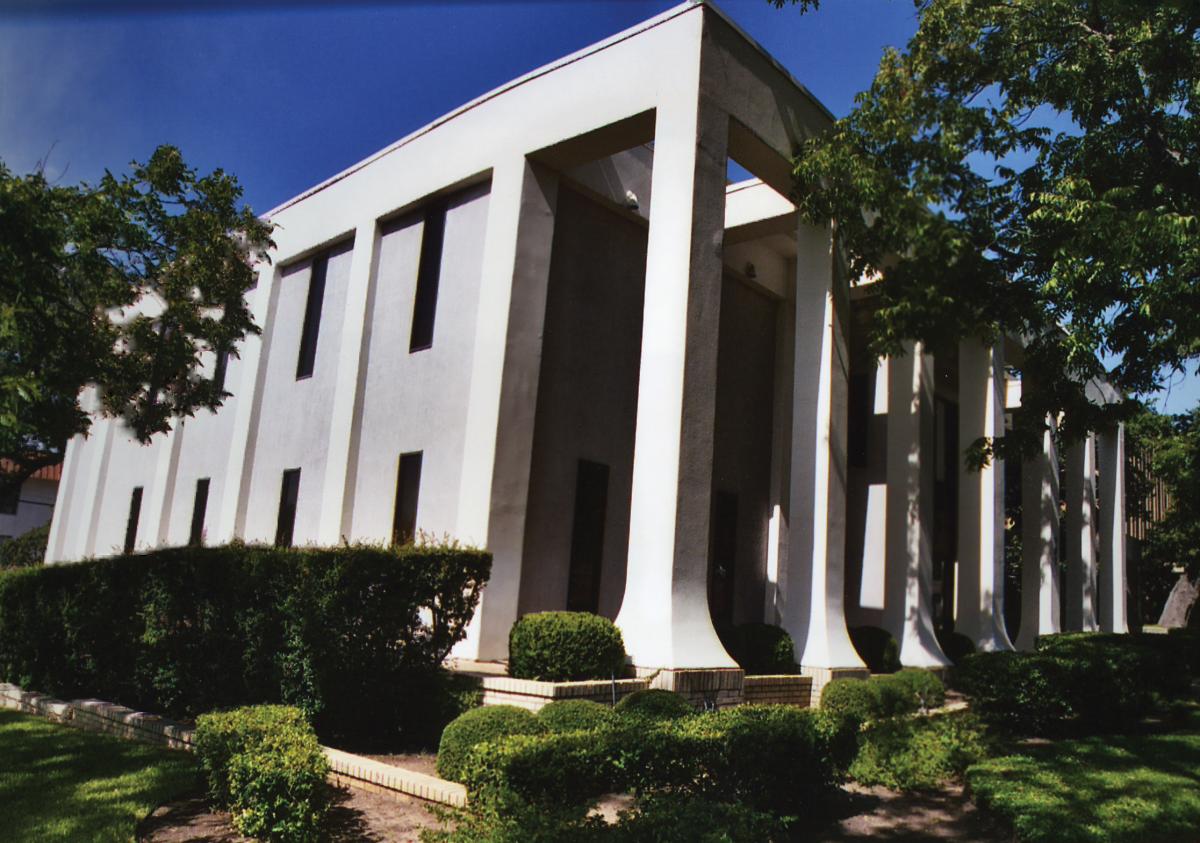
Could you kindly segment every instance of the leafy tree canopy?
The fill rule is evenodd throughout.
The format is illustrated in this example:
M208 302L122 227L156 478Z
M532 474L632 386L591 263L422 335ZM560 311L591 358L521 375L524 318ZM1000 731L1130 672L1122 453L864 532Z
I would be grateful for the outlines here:
M1023 361L1012 361L1024 376L1023 405L1028 409L998 451L1015 454L1037 446L1046 412L1064 411L1063 435L1074 436L1129 411L1118 406L1098 407L1085 400L1084 383L1104 375L1120 390L1141 395L1156 390L1166 376L1193 366L1200 355L1200 221L1200 4L1193 0L914 0L920 28L904 50L886 51L874 81L848 116L799 151L795 173L801 210L810 220L834 220L852 277L878 277L880 293L873 334L877 353L897 353L905 339L921 339L940 349L965 336L1019 335L1028 344ZM1101 359L1116 362L1107 373Z
M49 183L41 172L17 177L0 162L0 455L16 466L0 483L19 482L39 467L58 461L69 437L89 431L91 410L123 418L140 441L171 428L172 418L191 415L200 408L216 409L228 393L200 372L203 355L218 352L236 355L238 342L257 331L244 299L255 278L253 262L265 259L273 227L242 206L238 180L220 170L201 176L186 164L178 148L162 145L145 164L132 163L130 175L117 177L107 172L97 185L61 186ZM96 406L81 406L81 392L95 386Z
M1165 486L1170 502L1166 513L1149 533L1141 552L1143 567L1165 579L1164 596L1174 578L1172 571L1176 565L1184 567L1192 581L1200 577L1200 406L1188 413L1172 416L1144 411L1132 418L1129 425L1130 439L1147 462L1134 478L1136 492L1143 493L1149 491L1147 481L1157 479Z

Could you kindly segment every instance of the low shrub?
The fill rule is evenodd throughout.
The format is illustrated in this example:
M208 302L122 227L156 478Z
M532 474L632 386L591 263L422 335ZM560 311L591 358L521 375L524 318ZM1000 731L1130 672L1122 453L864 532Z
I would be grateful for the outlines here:
M440 681L438 666L454 644L463 637L491 567L488 553L449 546L282 548L234 544L229 546L172 548L123 557L13 571L0 577L0 678L64 698L95 696L178 718L253 703L287 703L302 708L324 740L346 746L414 744L428 738L429 690Z
M735 661L749 675L792 674L797 672L793 641L789 634L779 626L763 623L744 623L727 630L722 637L722 641Z
M614 771L607 755L608 744L590 732L577 731L553 734L516 733L479 742L471 748L463 765L461 779L474 799L495 800L515 795L525 802L549 805L584 805L594 798L612 789ZM439 773L441 773L441 757L439 753Z
M532 712L515 706L501 705L471 709L448 724L442 734L439 745L436 766L439 777L453 781L463 781L471 751L477 745L513 735L541 735L548 729Z
M880 785L898 790L921 790L934 789L947 780L962 775L966 768L988 756L982 724L973 715L947 714L924 718L889 718L878 721L870 726L860 735L858 753L849 769L850 776L859 783L868 786Z
M321 839L321 827L329 807L328 764L315 735L299 709L281 706L252 706L225 712L201 715L196 722L195 741L196 752L206 776L210 795L218 806L230 810L237 831L262 840L283 843L307 843Z
M899 658L899 647L894 637L888 631L872 626L849 627L848 633L855 648L871 673L891 673L899 670L901 666Z
M560 733L567 732L592 730L608 725L614 717L612 708L590 700L558 700L545 705L537 714L539 720L552 732Z
M882 716L882 710L878 684L855 678L845 678L831 680L823 689L820 700L821 709L845 722L851 724L855 731L866 723Z
M587 612L543 612L523 616L512 627L509 638L509 673L516 678L552 681L570 681L608 678L621 675L625 661L624 643L618 628L608 619Z
M1035 654L1011 652L981 652L965 657L952 674L955 687L970 697L972 708L990 725L1019 734L1046 734L1071 716L1071 709L1062 686L1062 677L1051 661Z
M622 717L656 721L677 719L695 713L695 708L687 699L676 693L663 689L645 689L636 691L621 699L614 708L615 712Z
M905 700L902 705L904 710L916 710L925 711L942 706L945 702L945 688L938 676L931 671L917 668L904 668L896 673L880 677L872 680L897 689Z
M44 526L35 528L0 544L0 570L6 569L42 566L48 543L50 524Z
M937 639L944 653L954 664L958 664L962 658L975 652L976 647L972 639L962 633L951 631L937 633Z

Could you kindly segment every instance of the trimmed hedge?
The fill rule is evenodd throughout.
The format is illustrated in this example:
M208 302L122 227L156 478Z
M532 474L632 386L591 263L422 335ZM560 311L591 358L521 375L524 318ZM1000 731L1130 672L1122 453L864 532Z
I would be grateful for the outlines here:
M762 623L744 623L723 632L722 641L735 661L749 675L795 674L798 669L795 660L793 640L787 632L777 625Z
M302 708L325 741L382 746L428 742L440 732L439 712L453 716L457 709L446 693L439 665L454 643L462 638L490 569L490 556L484 552L443 546L305 548L289 549L235 544L227 546L166 549L138 555L0 573L0 678L63 698L94 696L183 719L210 710L256 703L287 703Z
M1083 734L1123 731L1133 728L1154 706L1156 697L1170 699L1187 692L1190 681L1187 659L1180 655L1172 656L1170 636L1075 633L1040 637L1033 652L976 653L964 659L953 673L955 687L971 697L973 707L992 726L1022 734L1060 734L1065 728Z
M558 611L529 614L519 618L509 632L509 674L516 678L550 681L570 681L604 679L622 675L625 663L625 650L620 630L608 619L591 613Z
M477 745L510 736L523 735L541 735L549 730L531 711L511 705L498 705L478 708L465 712L447 725L441 736L436 763L438 776L451 781L461 781L467 769L471 752Z
M656 721L674 720L695 713L695 707L684 697L674 692L663 689L642 689L634 692L619 700L614 709L618 716L629 719Z
M218 807L230 810L235 828L244 835L281 843L313 843L322 838L321 827L329 808L328 765L315 734L298 708L282 706L256 706L199 716L195 733L196 752L207 779L209 794Z
M868 679L837 679L828 683L822 691L820 706L833 716L852 724L856 729L874 720L902 716L919 711L940 707L945 702L945 689L940 679L932 672L917 668L906 668L893 674L873 676Z
M558 733L583 731L595 729L608 725L613 719L613 708L590 700L579 699L554 701L542 707L537 714L538 719L551 731Z
M890 633L883 629L871 626L849 627L848 632L852 643L869 670L873 673L893 673L901 668L898 643Z
M0 544L0 569L32 567L42 566L47 548L50 526L46 524Z

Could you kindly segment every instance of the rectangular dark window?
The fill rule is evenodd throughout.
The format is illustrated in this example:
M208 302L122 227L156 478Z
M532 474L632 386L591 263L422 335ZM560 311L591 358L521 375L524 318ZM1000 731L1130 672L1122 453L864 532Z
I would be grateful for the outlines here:
M226 378L229 355L228 350L222 350L217 352L213 380L215 386L217 390L223 390Z
M309 377L313 374L327 274L329 253L325 252L315 257L312 262L296 375L297 380Z
M400 545L412 542L415 538L419 492L423 456L422 452L409 452L401 455L399 461L392 538L393 544Z
M737 493L716 490L713 502L712 537L709 579L709 603L711 616L716 623L727 625L733 622L734 594L736 578L738 501Z
M124 543L124 553L128 555L134 551L140 514L143 492L143 487L135 487L132 492L129 512L127 522Z
M444 237L446 206L445 201L438 201L429 205L425 210L410 342L410 353L429 348L432 344Z
M19 507L21 486L17 485L15 486L8 486L0 491L0 514L4 514L13 515L17 513Z
M204 527L210 483L210 478L202 478L197 480L188 545L202 545Z
M567 610L597 613L599 608L600 586L603 558L603 547L609 477L609 465L585 460L578 460L572 531L567 594Z
M283 471L275 541L275 545L279 547L290 547L293 542L293 538L301 473L301 469L296 468Z

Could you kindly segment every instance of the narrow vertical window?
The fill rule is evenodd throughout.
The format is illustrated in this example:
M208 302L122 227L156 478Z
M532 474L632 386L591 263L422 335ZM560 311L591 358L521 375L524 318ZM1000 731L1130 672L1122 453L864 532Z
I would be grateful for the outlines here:
M128 555L134 551L140 514L143 492L143 487L134 487L132 492L124 542L124 553Z
M412 542L415 537L420 481L423 456L422 452L409 452L401 455L399 462L392 537L393 544L400 545Z
M410 341L410 352L426 349L432 345L444 236L446 208L444 201L439 201L428 206L425 211Z
M229 355L228 350L219 350L216 354L216 359L213 380L216 390L223 390L225 384Z
M293 537L297 506L301 469L296 468L283 471L275 541L275 545L279 547L290 547L293 543Z
M597 613L599 607L600 587L603 558L603 546L609 477L609 466L586 460L578 460L567 591L567 610Z
M296 375L297 380L309 377L313 374L325 287L329 256L327 252L314 258L311 269Z
M15 515L19 509L21 486L20 485L7 487L0 493L0 514Z
M210 478L202 478L197 480L188 544L193 546L202 544L204 527L210 483Z
M733 617L735 584L736 580L738 497L734 492L716 491L713 502L712 539L709 581L709 598L710 612L714 621L720 624L731 624Z

